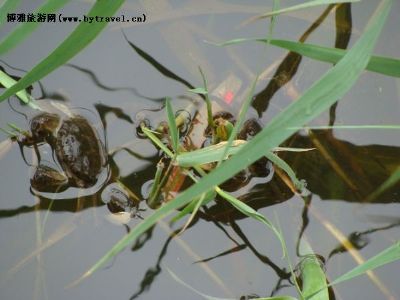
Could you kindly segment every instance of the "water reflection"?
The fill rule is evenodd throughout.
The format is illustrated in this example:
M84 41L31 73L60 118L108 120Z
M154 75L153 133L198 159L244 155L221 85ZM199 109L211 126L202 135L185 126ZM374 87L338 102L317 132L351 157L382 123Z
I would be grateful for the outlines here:
M305 153L280 153L281 157L287 161L295 170L300 179L305 179L312 194L309 198L303 198L302 225L298 232L297 243L301 240L306 229L309 224L308 209L314 194L327 201L332 200L361 203L385 180L400 163L400 148L383 145L358 145L336 138L332 130L311 131L308 135L297 134L290 138L284 145L292 147L316 148L316 150ZM261 263L274 271L277 276L277 282L271 293L271 297L285 287L291 286L289 271L279 265L284 262L276 262L254 246L238 224L240 219L245 218L224 201L218 200L196 216L188 229L202 221L210 222L225 234L226 239L231 240L234 246L222 251L218 250L211 256L195 261L198 265L228 256L232 253L248 250ZM134 138L130 142L110 150L108 154L108 162L111 173L108 183L120 181L137 195L141 195L141 187L155 177L154 173L160 154L149 156L142 152L133 151L130 145L144 141ZM276 171L271 178L266 179L268 174L261 175L253 174L245 185L243 176L225 184L227 190L235 191L239 198L257 210L291 199L293 193ZM77 198L51 199L41 196L38 204L33 206L22 206L12 209L0 210L0 218L10 218L39 210L53 212L63 212L76 213L86 209L105 206L105 201L99 196L104 190L104 186L95 194ZM253 106L261 117L268 109L270 100L282 87L289 86L300 66L302 57L294 53L289 53L279 66L273 78L263 90L254 97ZM145 271L137 289L131 294L131 299L137 298L150 289L162 271L162 263L174 234L178 233L180 229L174 232L162 245L154 264ZM336 8L336 47L346 48L352 33L351 4L342 4ZM131 113L121 107L98 103L94 105L105 130L111 128L107 122L108 116L112 115L125 124L132 127L132 133L138 124ZM134 44L124 35L126 40L137 55L153 66L156 72L189 88L194 87L191 83L162 65L159 60ZM88 76L96 87L105 91L129 91L140 98L161 101L165 97L154 99L141 94L133 87L113 87L101 81L97 75L89 69L74 65L66 65ZM354 248L361 249L369 244L369 236L375 232L388 230L398 226L398 221L391 224L362 231L353 231L348 237ZM122 172L123 162L117 160L116 156L122 152L127 153L130 158L146 162L146 166L134 167L128 174ZM332 4L322 14L306 31L299 40L303 43L315 29L321 24L332 9ZM131 248L133 252L143 250L144 245L153 238L153 227L140 237ZM400 188L399 183L377 199L375 203L391 203L396 202L395 192ZM156 114L150 116L150 123L157 123L160 119L165 119L165 111L161 106ZM329 258L348 250L342 245L338 245L329 253ZM39 83L44 98L63 98L59 94L46 91ZM332 107L329 124L334 124L336 116L335 107ZM227 224L232 229L236 237L226 231ZM121 208L108 205L112 212ZM123 201L129 202L129 197L123 196ZM129 221L125 228L130 232ZM256 295L242 296L249 299Z
M255 95L252 105L258 113L259 118L261 118L263 114L268 108L270 101L277 91L279 91L282 87L291 82L292 79L296 74L302 59L302 56L294 52L290 52L282 61L279 65L275 73L265 89ZM300 38L298 42L305 42L311 33L319 27L335 6L336 5L329 5L324 11L316 20L303 34Z

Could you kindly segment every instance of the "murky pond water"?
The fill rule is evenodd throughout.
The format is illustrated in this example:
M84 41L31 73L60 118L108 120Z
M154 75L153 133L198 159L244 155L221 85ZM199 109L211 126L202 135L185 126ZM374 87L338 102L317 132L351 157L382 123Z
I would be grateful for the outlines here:
M255 221L241 215L220 199L198 215L191 226L181 236L171 239L169 235L180 227L161 223L92 276L75 286L69 286L142 219L134 217L125 225L115 222L104 198L108 184L119 180L141 199L147 195L149 184L154 177L161 154L150 142L137 136L139 121L146 117L153 128L166 119L163 101L169 95L176 110L187 108L189 104L200 99L187 92L188 88L202 86L199 65L207 77L212 97L222 108L236 115L256 72L262 73L247 119L253 119L263 125L301 94L331 66L256 43L249 43L228 47L217 47L203 41L220 42L234 38L266 36L268 22L260 21L242 25L248 18L271 9L264 1L209 1L127 1L120 13L129 16L147 14L146 22L132 25L112 24L90 46L72 60L33 86L32 95L37 98L63 101L74 111L85 116L99 134L108 151L108 171L99 177L99 183L88 190L71 187L61 193L39 193L31 188L30 180L38 163L33 148L23 147L23 156L18 143L12 143L1 132L0 157L0 239L0 299L7 299L153 299L164 297L171 299L202 299L200 296L178 282L168 273L168 269L197 290L216 297L237 299L247 295L269 296L279 294L296 295L296 290L288 280L287 260L282 260L279 243L273 233ZM328 277L332 280L358 263L339 243L341 236L348 237L358 249L359 258L368 259L400 238L399 183L372 202L366 202L367 197L400 165L400 133L395 130L360 129L346 130L328 130L300 131L285 142L285 146L317 149L306 153L284 153L280 154L306 183L311 195L305 200L292 192L285 183L279 171L266 164L262 174L240 177L225 186L232 194L273 220L277 218L285 236L291 259L295 264L299 259L297 250L299 239L307 238L316 253L325 258ZM340 13L331 8L322 7L279 16L273 35L277 38L296 40L301 38L311 43L348 48L357 40L376 5L372 0L342 7ZM357 83L335 108L313 121L312 125L347 125L398 124L400 109L400 80L365 71ZM1 66L8 74L20 77L31 68L62 41L73 28L71 24L44 24L21 45L2 57ZM336 299L399 299L398 262L374 270L374 277L363 276L335 287ZM375 50L375 54L399 57L398 20L400 3L396 1ZM10 122L29 130L29 120L34 114L14 97L0 105L0 127L5 129ZM66 15L80 15L91 6L83 1L68 4L62 11ZM51 147L42 144L40 154L47 161L54 160ZM24 11L32 11L41 1L24 1ZM153 211L142 201L140 215L144 219ZM13 27L6 23L0 34L4 37ZM281 7L289 6L302 1L282 1ZM342 19L336 31L335 15Z

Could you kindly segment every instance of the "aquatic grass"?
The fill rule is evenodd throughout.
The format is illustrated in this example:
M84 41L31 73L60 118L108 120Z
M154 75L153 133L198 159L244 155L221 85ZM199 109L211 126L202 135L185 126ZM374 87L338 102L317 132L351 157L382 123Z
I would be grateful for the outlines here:
M28 105L33 109L37 110L41 110L36 101L26 90L22 90L18 92L17 91L16 95L21 101ZM4 87L8 88L16 84L16 81L0 69L0 82Z
M378 197L388 189L395 185L396 183L400 181L400 167L398 167L385 182L384 182L372 193L367 197L367 202L371 202L372 201Z
M229 137L223 153L220 158L218 162L219 167L223 159L225 159L226 155L229 150L229 149L237 135L245 120L245 117L254 95L255 88L258 80L258 76L256 76L256 77L253 81L251 86L249 89L248 94L244 102L241 107L237 120Z
M342 50L344 49L325 47L311 44L307 44L296 42L284 40L272 40L269 44L279 47L292 51L304 56L317 60L330 63L335 64L346 54L348 50ZM400 59L381 56L371 56L371 57L366 67L367 70L389 76L396 77L400 77Z
M301 130L301 129L308 130L318 130L335 129L340 130L345 129L343 130L349 129L353 130L364 129L373 129L394 130L400 130L400 125L392 125L386 124L388 125L336 125L328 126L330 125L323 126L325 125L319 126L311 126L293 127L288 129L292 129Z
M161 219L167 217L176 209L182 207L198 196L213 189L217 185L223 182L264 155L274 147L278 146L297 130L282 130L282 128L302 126L316 117L345 95L356 82L358 78L367 65L374 47L391 7L392 0L386 0L381 2L359 39L352 48L339 62L315 83L298 99L276 116L249 142L245 145L241 151L199 180L197 184L193 185L169 202L162 206L140 223L118 242L83 275L81 279L88 277L154 225Z
M332 286L340 283L354 278L364 274L367 272L375 269L386 264L399 260L400 260L400 240L391 246L369 259L362 264L354 268L348 272L340 276L328 285Z
M266 43L282 48L319 61L335 64L346 54L348 50L336 48L326 47L310 44L286 40L258 38L239 38L219 43L206 42L219 46L225 46L234 45L242 43L246 43L252 41ZM396 77L400 77L400 59L381 56L371 56L371 57L366 67L367 70L389 76Z
M4 100L35 82L41 79L68 61L82 50L94 40L107 25L107 22L101 22L89 23L81 22L71 34L52 52L44 59L40 62L30 71L14 85L7 89L0 97L0 102ZM104 0L102 1L96 1L87 15L88 17L101 16L111 16L116 12L125 1L126 0Z
M296 11L323 5L335 4L344 3L358 2L361 0L314 0L296 5L281 9L277 10L273 9L273 11L265 13L255 17L251 18L244 22L244 24L247 24L254 21L283 14Z
M25 22L20 24L11 32L0 42L0 55L4 54L15 47L19 44L24 40L41 25L45 23L41 22L34 21L36 22ZM67 4L71 0L48 0L44 3L37 9L33 12L35 15L39 14L47 14L54 13ZM12 12L10 9L6 12Z
M203 83L203 87L201 87L190 89L187 91L194 93L205 96L204 97L204 99L206 103L207 111L207 118L208 126L211 128L212 134L213 139L215 139L215 125L213 120L212 105L209 97L208 86L207 80L201 68L202 67L199 67L199 71L201 75Z
M300 246L300 250L302 254L302 259L298 266L300 273L299 277L300 277L302 282L302 286L301 293L302 299L323 300L329 300L329 295L327 287L327 279L324 271L322 267L322 263L320 259L314 252L311 246L306 239L302 238Z
M279 230L263 215L254 210L254 209L243 202L234 197L217 186L216 185L215 190L219 195L225 199L234 207L243 214L256 220L259 221L268 227L278 238L281 244L283 250L284 241L283 237ZM283 257L285 256L285 252L283 252Z
M303 191L305 187L305 182L300 180L297 178L295 173L291 167L282 159L277 155L272 152L270 152L265 154L266 157L273 163L281 169L284 170L294 184L298 192L299 191Z
M175 154L174 158L178 153L179 151L178 146L179 140L179 136L178 129L176 123L175 118L171 104L171 100L168 96L166 99L166 108L168 124L168 128L171 140L171 145Z
M235 300L231 298L228 298L214 297L201 292L196 289L184 281L169 268L164 266L163 269L166 269L167 271L170 275L175 281L183 286L184 286L205 299L210 300ZM289 296L276 296L274 297L250 298L252 299L257 300L296 300L296 298Z

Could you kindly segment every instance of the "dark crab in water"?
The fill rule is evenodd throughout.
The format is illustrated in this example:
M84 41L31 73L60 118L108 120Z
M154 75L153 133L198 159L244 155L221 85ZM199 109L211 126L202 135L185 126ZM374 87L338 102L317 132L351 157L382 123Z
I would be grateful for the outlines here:
M75 115L63 118L57 114L44 112L32 118L30 126L31 133L25 137L20 141L22 145L35 147L39 144L46 143L50 146L58 162L62 169L62 173L50 167L39 163L31 180L31 184L32 188L40 192L60 192L65 190L70 187L85 188L91 187L95 185L99 175L105 166L106 160L105 148L101 142L96 131L83 116Z

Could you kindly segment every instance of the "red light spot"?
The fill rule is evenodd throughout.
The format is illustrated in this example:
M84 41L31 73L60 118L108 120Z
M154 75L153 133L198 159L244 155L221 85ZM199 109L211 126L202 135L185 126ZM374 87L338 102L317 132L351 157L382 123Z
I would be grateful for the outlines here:
M227 104L231 104L232 101L234 97L234 95L232 91L227 91L224 96L224 100Z

